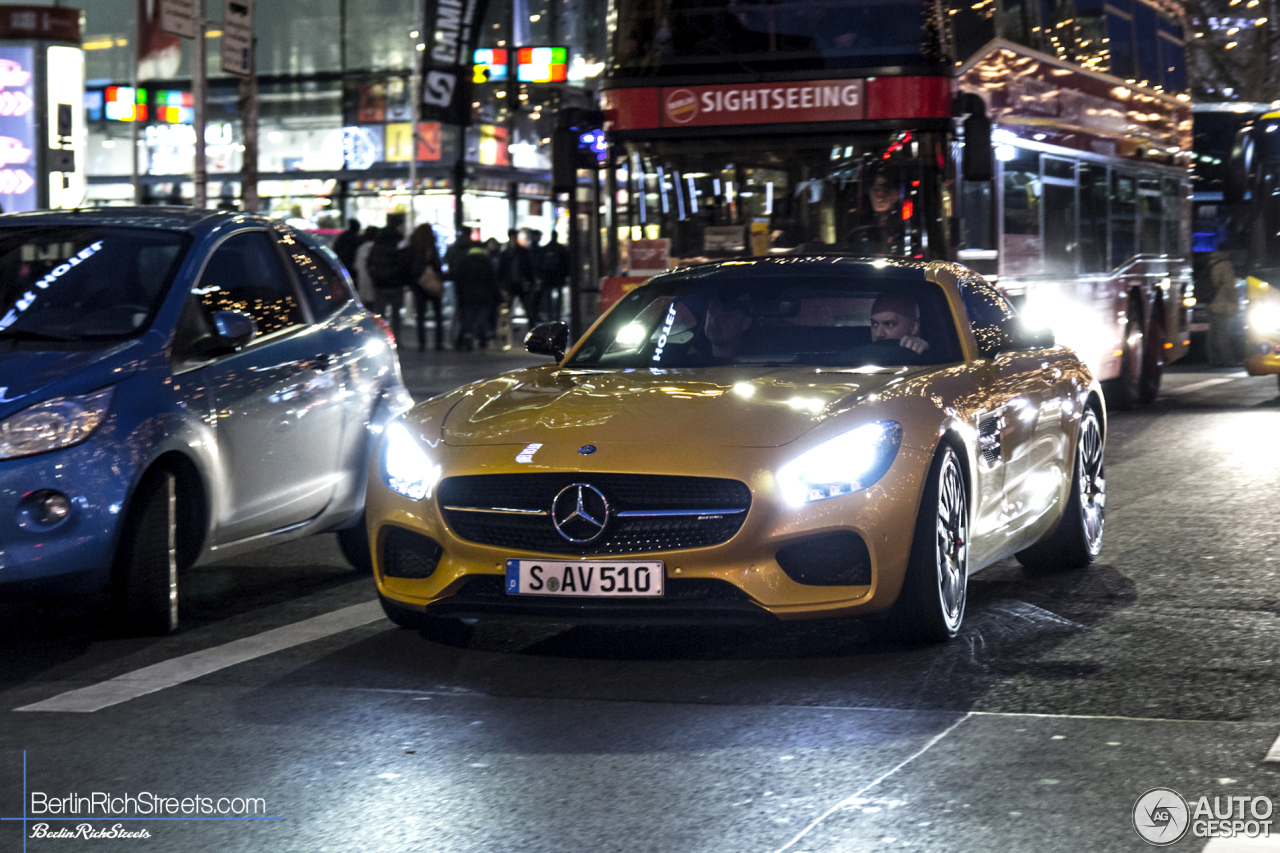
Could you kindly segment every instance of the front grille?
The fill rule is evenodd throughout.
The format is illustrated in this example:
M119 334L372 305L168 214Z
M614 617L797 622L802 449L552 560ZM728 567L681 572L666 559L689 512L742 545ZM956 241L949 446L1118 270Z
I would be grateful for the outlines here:
M729 479L651 475L572 473L574 472L467 476L444 479L437 491L445 520L461 538L486 545L555 554L588 555L626 554L705 547L726 542L741 528L750 505L751 494L746 484ZM575 483L586 483L601 491L610 503L610 513L603 535L584 546L568 541L556 530L550 512L557 493ZM681 515L661 514L696 511L702 514ZM630 515L626 513L659 513L651 515ZM504 512L467 511L490 509Z

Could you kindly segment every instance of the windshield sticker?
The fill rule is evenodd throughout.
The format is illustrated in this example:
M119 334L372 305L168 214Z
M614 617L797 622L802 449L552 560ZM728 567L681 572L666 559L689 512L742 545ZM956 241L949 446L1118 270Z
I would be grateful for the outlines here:
M52 270L41 279L35 283L34 288L44 290L76 266L85 261L101 250L104 241L99 240L91 244ZM35 301L37 295L35 290L29 290L23 295L0 321L0 330L7 328L15 322L21 313L26 311Z
M676 303L673 301L670 306L667 317L665 321L663 329L657 343L657 347L652 357L652 361L660 361L663 350L666 344L676 317Z

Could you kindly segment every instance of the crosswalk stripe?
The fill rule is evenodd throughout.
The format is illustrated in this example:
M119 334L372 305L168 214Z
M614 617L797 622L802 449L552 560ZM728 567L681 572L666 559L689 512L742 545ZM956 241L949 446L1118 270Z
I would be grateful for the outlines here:
M1178 395L1190 393L1207 388L1226 383L1242 378L1248 377L1248 373L1240 372L1231 375L1215 377L1175 388L1168 389L1165 393L1172 395Z
M218 646L189 654L139 669L96 684L63 693L42 701L16 708L15 711L32 711L90 713L199 678L217 671L279 651L359 627L386 618L377 601L348 607Z

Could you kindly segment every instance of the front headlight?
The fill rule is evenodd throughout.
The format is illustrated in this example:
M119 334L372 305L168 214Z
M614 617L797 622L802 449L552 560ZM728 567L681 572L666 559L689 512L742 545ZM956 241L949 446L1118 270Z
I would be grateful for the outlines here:
M102 423L109 409L114 388L106 388L86 395L54 398L31 406L12 415L0 422L0 461L35 455L76 445L88 439Z
M795 506L852 493L868 487L876 482L885 474L895 458L902 439L902 426L896 421L881 421L862 426L834 438L808 451L780 468L777 474L778 485L786 501Z
M1280 331L1280 306L1268 301L1251 307L1248 318L1249 326L1257 331L1266 333Z
M387 427L383 446L382 471L384 483L392 490L413 500L421 500L430 496L432 489L441 477L441 467L433 463L427 454L413 437L402 421L396 421Z

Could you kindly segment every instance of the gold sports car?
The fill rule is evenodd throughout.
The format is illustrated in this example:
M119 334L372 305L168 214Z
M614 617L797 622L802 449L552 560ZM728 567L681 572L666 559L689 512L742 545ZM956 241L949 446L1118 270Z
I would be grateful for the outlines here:
M622 298L569 352L564 324L539 325L525 340L530 351L554 356L556 363L505 373L421 403L387 428L368 485L367 520L379 595L390 619L403 626L452 634L462 620L515 616L568 621L769 621L883 613L907 638L943 642L961 629L969 574L1013 554L1028 568L1070 568L1090 564L1102 544L1105 496L1103 395L1085 365L1047 331L1023 329L1011 304L983 278L961 266L826 256L741 260L695 266L659 276Z

